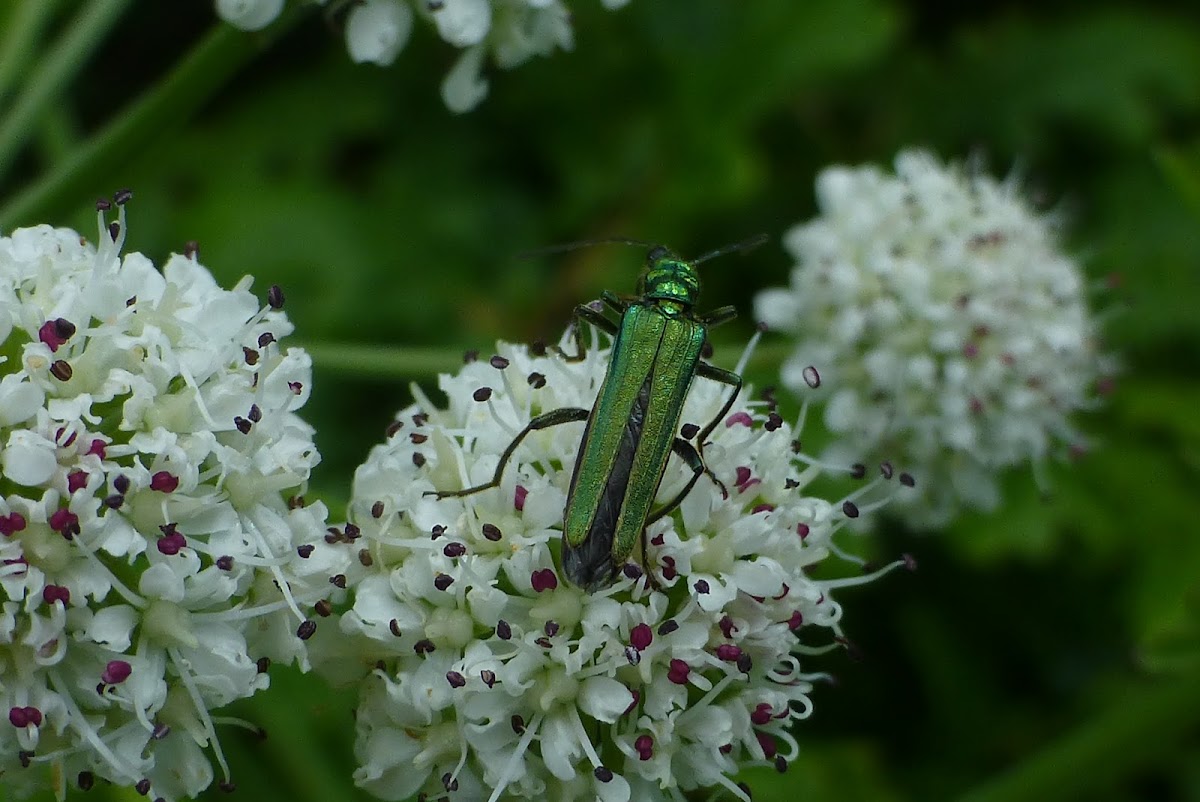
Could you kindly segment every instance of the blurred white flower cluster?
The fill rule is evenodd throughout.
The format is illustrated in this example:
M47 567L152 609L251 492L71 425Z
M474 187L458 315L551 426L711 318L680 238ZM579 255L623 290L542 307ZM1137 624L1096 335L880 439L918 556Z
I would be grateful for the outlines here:
M564 501L584 424L562 425L534 432L518 447L499 487L465 497L436 499L430 491L457 489L490 480L501 453L532 417L551 409L592 406L609 359L609 348L592 347L581 362L569 363L542 348L500 343L497 355L439 379L449 408L438 408L414 387L418 403L399 413L388 435L356 473L346 537L360 546L350 607L340 620L344 639L312 642L313 665L332 679L360 682L356 782L379 798L518 799L682 800L689 789L724 789L740 800L750 795L729 777L746 765L772 765L782 771L798 752L790 727L810 713L812 683L822 677L808 666L811 657L843 644L837 592L894 567L871 571L833 545L845 522L909 482L886 467L851 496L833 503L805 494L805 486L825 469L808 462L769 400L751 401L749 389L715 430L703 453L728 494L703 477L676 512L649 526L645 562L636 550L612 586L590 594L565 582L556 569ZM683 420L702 427L717 414L730 388L699 378L691 388ZM851 562L853 577L814 579L808 569L832 556ZM682 489L691 472L672 461L659 493L660 505Z
M828 168L815 184L820 216L789 231L784 242L796 260L789 288L768 290L757 298L755 314L771 328L793 334L797 349L783 367L783 384L804 391L803 368L816 364L823 378L826 426L841 439L831 453L891 459L913 470L919 491L895 510L920 527L943 525L965 506L989 510L999 502L998 473L1004 467L1042 460L1085 444L1070 420L1075 411L1093 406L1115 370L1114 360L1100 351L1097 320L1089 313L1085 281L1078 264L1061 250L1053 221L1031 209L1014 180L1002 181L954 166L944 166L928 153L908 150L897 157L893 176L874 166Z
M293 329L281 310L282 294L273 287L264 306L249 292L249 279L226 292L192 254L171 256L160 273L142 254L121 255L126 193L120 193L120 220L106 224L107 201L100 204L100 242L94 247L74 231L38 225L0 238L0 702L8 720L0 729L0 798L53 788L61 799L68 785L86 789L100 779L133 788L151 800L190 798L211 784L214 775L206 750L225 768L210 711L265 688L270 661L306 661L303 638L316 626L300 611L335 592L338 552L325 544L325 509L299 498L318 456L310 428L294 414L309 398L310 364L305 352L278 344Z
M559 0L359 0L350 4L343 23L348 54L355 63L392 64L411 36L415 15L431 21L444 41L464 51L445 78L441 90L445 105L454 112L468 112L487 96L488 84L481 74L488 56L499 68L510 69L535 56L548 56L557 49L570 50L573 46L570 10ZM217 15L242 30L258 30L268 25L281 13L285 0L215 0ZM600 0L608 10L625 6L629 0Z

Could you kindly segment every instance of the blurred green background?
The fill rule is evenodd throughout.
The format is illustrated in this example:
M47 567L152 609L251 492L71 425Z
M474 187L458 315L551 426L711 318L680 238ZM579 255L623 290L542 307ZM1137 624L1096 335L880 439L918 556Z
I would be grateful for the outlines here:
M202 260L226 286L250 272L259 293L280 283L300 342L318 358L308 415L324 457L313 490L339 509L353 472L416 380L428 385L468 347L487 353L493 341L557 337L575 304L607 290L630 291L642 258L638 250L608 247L522 260L520 251L575 239L619 235L664 242L693 255L762 231L770 244L705 268L707 305L736 304L746 316L718 331L716 362L730 366L751 329L751 299L761 288L785 283L790 266L778 237L815 213L812 179L828 163L889 162L901 146L926 146L948 159L981 158L995 174L1019 173L1032 200L1066 220L1067 244L1099 286L1116 274L1117 291L1097 294L1111 348L1123 353L1126 370L1105 409L1083 421L1099 446L1082 461L1052 469L1048 499L1025 470L1008 476L1006 505L993 516L969 516L941 535L886 527L862 552L915 554L921 568L842 595L846 627L864 658L835 654L823 660L840 684L816 690L816 714L796 731L804 752L787 773L747 772L756 800L1200 800L1200 171L1200 8L1162 2L898 2L886 0L636 0L620 12L605 12L596 0L572 0L577 48L491 75L491 95L476 111L457 117L443 108L437 86L458 55L423 24L391 68L350 65L340 35L316 13L289 19L276 33L241 34L218 25L209 1L0 2L0 49L14 27L42 14L44 42L31 51L0 50L0 136L18 115L21 88L44 81L54 42L80 14L113 13L109 31L66 52L62 88L50 82L45 108L27 116L29 137L0 180L0 229L49 221L94 236L93 200L132 187L128 247L160 260L195 239ZM230 727L222 735L242 800L366 800L350 783L353 697L282 671L270 692L233 710L270 733L263 742ZM773 383L770 339L749 377L759 387ZM124 112L148 93L160 104L123 128ZM96 789L90 799L136 799L134 792Z

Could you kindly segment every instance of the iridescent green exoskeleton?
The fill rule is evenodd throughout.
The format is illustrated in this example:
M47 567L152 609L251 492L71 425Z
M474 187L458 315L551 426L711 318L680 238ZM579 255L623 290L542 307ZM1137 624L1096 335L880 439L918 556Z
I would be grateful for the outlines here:
M697 265L716 256L756 245L765 239L761 237L687 261L661 246L651 248L634 297L621 297L607 291L601 295L602 309L580 304L574 311L575 355L561 354L568 360L583 359L582 320L614 336L610 364L592 409L560 408L537 416L517 434L501 456L491 482L461 490L436 493L437 497L462 496L499 486L505 466L520 443L530 432L569 422L586 421L570 483L564 514L561 560L564 573L571 582L591 592L611 583L640 540L645 558L645 527L673 511L705 473L724 491L724 485L706 468L703 458L703 443L731 408L743 384L739 375L700 360L709 329L736 316L735 308L727 305L702 316L693 311L701 292ZM694 425L679 434L680 419L691 382L697 375L734 388L716 416L698 431ZM652 506L672 451L694 471L686 486L660 509ZM617 323L604 314L604 308L621 316Z

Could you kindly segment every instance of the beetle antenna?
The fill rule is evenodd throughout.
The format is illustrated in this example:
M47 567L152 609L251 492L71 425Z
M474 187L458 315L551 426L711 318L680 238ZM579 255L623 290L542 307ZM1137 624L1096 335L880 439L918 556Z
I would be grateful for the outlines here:
M655 244L631 238L615 237L593 239L577 241L547 246L519 252L516 258L529 258L537 256L575 250L602 244L622 244L650 248L655 247Z
M757 247L765 243L769 238L766 233L761 233L755 236L739 242L724 246L701 256L691 261L694 266L717 257L733 253L746 251Z

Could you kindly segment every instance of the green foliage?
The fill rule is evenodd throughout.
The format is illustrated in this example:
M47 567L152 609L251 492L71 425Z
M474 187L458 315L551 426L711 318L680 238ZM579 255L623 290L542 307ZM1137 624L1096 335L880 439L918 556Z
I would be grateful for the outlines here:
M349 476L407 396L406 381L432 382L430 361L453 368L455 352L507 340L558 336L575 302L631 286L641 255L614 246L521 260L519 251L563 241L618 234L664 242L687 256L766 230L774 239L813 213L812 177L826 163L888 162L901 145L925 145L950 158L984 155L995 173L1017 170L1028 192L1062 217L1067 240L1099 287L1118 273L1117 289L1095 296L1109 316L1109 346L1124 354L1125 370L1107 407L1084 421L1097 446L1078 462L1051 469L1042 488L1027 470L1011 474L1000 513L965 517L943 536L890 529L862 551L916 554L922 569L845 595L845 626L867 659L827 658L842 682L817 692L814 717L796 730L803 752L786 775L756 768L745 775L758 800L891 800L1052 798L1200 800L1197 681L1200 665L1200 86L1200 13L1147 4L901 4L887 0L730 3L723 0L636 0L619 12L604 12L595 0L572 0L577 49L491 75L491 95L476 112L453 116L441 104L436 86L457 55L422 25L391 69L350 65L339 37L312 14L268 47L269 37L248 34L230 55L240 66L217 93L200 84L134 140L32 202L4 227L48 221L92 232L91 199L132 186L130 247L160 259L196 239L202 260L226 284L252 272L259 292L281 283L298 337L320 354L310 415L325 459L315 491L337 508ZM206 1L169 26L140 0L46 112L0 186L0 209L77 154L91 136L202 40L213 21ZM366 799L352 787L352 699L283 672L270 693L236 712L271 732L265 743L231 732L226 739L243 799ZM789 260L773 244L707 269L703 309L731 302L748 314L755 291L786 281ZM353 366L334 357L346 342L424 358ZM753 323L746 317L717 332L717 362L729 367ZM87 799L135 799L133 793L96 789Z

